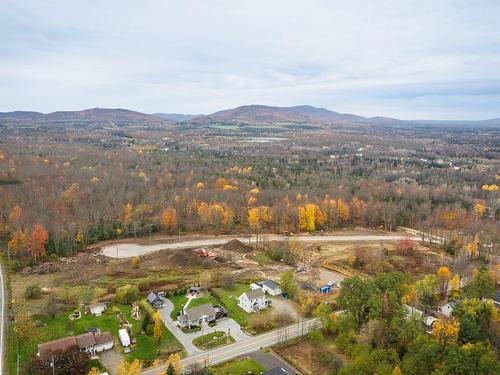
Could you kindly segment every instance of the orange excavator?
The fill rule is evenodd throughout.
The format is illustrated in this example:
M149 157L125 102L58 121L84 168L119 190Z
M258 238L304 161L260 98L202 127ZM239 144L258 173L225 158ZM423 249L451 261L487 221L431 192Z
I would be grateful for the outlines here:
M210 259L211 260L215 260L217 256L205 248L199 248L201 249L197 249L193 250L193 254L197 255L201 257L206 257Z

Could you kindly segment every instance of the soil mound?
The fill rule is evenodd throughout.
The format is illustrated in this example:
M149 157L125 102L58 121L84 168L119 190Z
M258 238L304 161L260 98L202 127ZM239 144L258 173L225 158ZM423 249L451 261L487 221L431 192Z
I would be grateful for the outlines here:
M253 251L254 250L252 246L247 245L236 239L234 239L230 241L221 246L224 250L231 251L233 251L243 253L249 253Z
M205 267L216 264L216 262L205 257L201 257L193 254L190 250L184 250L176 250L168 256L168 260L170 264L177 266L201 266Z

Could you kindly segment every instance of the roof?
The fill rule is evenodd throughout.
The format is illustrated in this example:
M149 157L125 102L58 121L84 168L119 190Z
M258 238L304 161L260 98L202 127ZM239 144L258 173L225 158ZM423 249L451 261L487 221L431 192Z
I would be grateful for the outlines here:
M250 300L256 299L265 296L265 293L262 288L258 288L258 289L251 290L244 293L247 297Z
M284 369L280 367L276 367L262 373L262 375L289 375L289 373Z
M493 299L495 303L500 303L500 289L498 292L497 290L494 298L495 299Z
M150 303L153 303L157 298L158 300L158 297L154 292L150 292L147 297L147 301Z
M191 308L186 309L184 315L186 315L189 320L192 321L198 320L204 316L212 316L216 314L215 308L214 308L212 304L208 303L202 305Z
M91 310L95 309L93 308L97 308L101 307L105 309L106 307L107 306L103 303L101 302L98 302L88 305L88 309Z
M102 332L94 334L95 343L96 345L100 345L112 342L114 341L114 339L110 332L106 331L107 332Z
M438 320L437 318L430 316L426 316L428 317L425 317L424 321L425 325L430 326L432 326L433 323Z
M266 286L267 287L271 289L275 289L280 288L279 284L272 280L268 279L263 281L262 280L261 284Z
M120 339L122 343L122 345L125 341L129 341L130 339L130 338L126 329L120 329L118 332Z
M77 343L80 348L84 348L88 346L95 345L95 341L94 334L92 333L84 333L86 334L82 334L75 337Z
M77 342L74 336L67 337L55 340L40 344L38 344L38 351L42 359L47 357L51 353L58 351L65 351L74 346L78 346Z

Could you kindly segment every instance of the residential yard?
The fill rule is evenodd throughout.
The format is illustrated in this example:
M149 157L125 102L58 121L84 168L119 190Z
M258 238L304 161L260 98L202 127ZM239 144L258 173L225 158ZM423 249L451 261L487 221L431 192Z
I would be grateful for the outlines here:
M228 316L233 319L244 328L248 325L248 320L249 314L237 305L237 300L240 295L244 292L249 291L249 284L245 283L236 283L234 289L230 290L221 288L214 288L213 292L216 298L219 299L221 304L226 308L228 312Z
M266 370L265 368L256 361L250 358L243 358L224 363L224 364L210 368L214 375L236 375L253 374L257 375Z
M141 334L141 326L142 320L135 320L131 318L131 307L127 305L113 305L106 310L101 316L97 317L90 315L85 315L82 310L82 318L71 321L68 316L76 310L67 311L57 314L53 320L44 316L40 316L26 323L32 325L29 336L24 336L19 338L19 354L22 362L29 360L30 355L37 352L37 344L71 335L76 335L84 333L90 328L97 328L103 331L110 331L115 339L115 347L119 352L123 352L118 338L119 322L116 316L119 311L124 315L132 326L132 333L137 342L133 347L133 351L124 357L129 361L137 358L147 363L151 363L156 357L166 355L171 352L181 351L182 347L172 333L162 326L162 335L159 344L154 337ZM15 366L15 358L16 354L15 345L9 353L10 362Z
M226 335L223 331L217 331L197 338L193 340L193 344L200 349L205 350L233 343L235 342L234 338L230 335Z
M174 308L171 314L171 318L176 321L177 316L181 309L183 305L187 303L188 299L183 295L173 296L169 297L169 300L174 304ZM207 293L199 298L192 299L188 307L189 308L199 306L208 303L215 304L219 304L215 297Z

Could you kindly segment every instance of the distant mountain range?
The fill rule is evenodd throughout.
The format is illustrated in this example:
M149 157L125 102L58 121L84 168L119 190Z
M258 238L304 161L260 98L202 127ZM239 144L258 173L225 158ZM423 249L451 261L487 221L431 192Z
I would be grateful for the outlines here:
M169 123L169 121L161 117L125 109L113 109L94 108L80 111L61 111L45 114L37 112L32 112L20 111L0 113L0 122L36 123L42 124L47 123L55 123L82 122L92 124L156 124Z
M340 113L323 108L319 108L307 105L288 107L282 107L259 105L246 105L231 109L223 110L207 115L198 115L161 113L149 114L123 109L110 109L96 108L79 111L61 111L45 114L37 112L21 111L0 113L0 124L7 123L32 125L78 123L104 125L170 125L175 124L197 126L208 125L217 123L222 124L234 124L243 126L279 124L297 124L327 126L341 125L346 126L368 126L372 125L385 126L398 126L410 124L431 125L469 125L500 126L500 119L495 119L480 121L407 121L384 117L364 117L357 115Z

